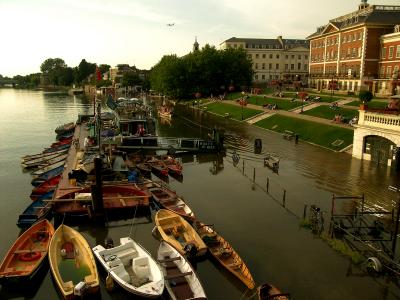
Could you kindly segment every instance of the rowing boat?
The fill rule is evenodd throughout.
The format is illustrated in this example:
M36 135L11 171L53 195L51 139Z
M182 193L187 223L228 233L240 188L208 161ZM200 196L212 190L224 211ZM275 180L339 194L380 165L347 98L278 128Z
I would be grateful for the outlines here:
M61 224L55 232L50 242L49 249L49 256L50 268L57 285L62 294L65 299L71 299L77 296L88 293L96 293L99 289L99 279L96 265L91 248L85 239L80 233L68 226Z
M52 178L61 174L64 168L64 166L60 166L60 167L50 170L40 175L39 177L35 178L31 181L31 183L33 186L37 186L46 181Z
M19 215L17 223L17 226L23 228L31 226L34 223L45 218L47 218L51 212L52 207L51 204L43 201L45 199L38 199L37 201L31 202L25 210Z
M290 298L290 294L288 293L282 293L279 289L274 286L267 283L266 283L264 284L263 284L257 288L258 299L261 300L289 300Z
M205 254L207 250L207 247L203 241L190 224L180 216L175 213L165 209L160 209L156 214L155 219L155 223L160 234L163 240L167 241L172 245L183 255L187 254L192 255L201 256Z
M207 299L204 289L193 267L185 257L179 253L179 251L166 241L161 241L157 254L157 259L163 270L165 278L167 290L172 300Z
M209 250L213 257L220 263L229 271L244 283L249 289L253 289L255 287L255 283L253 278L249 270L244 262L239 255L227 241L221 236L210 226L204 224L200 222L196 222L195 227L198 233L202 239L206 244Z
M30 198L34 201L36 200L43 195L51 191L54 191L58 184L61 178L61 175L57 175L57 176L50 178L50 179L43 182L39 185L33 189L30 195Z
M16 240L7 253L0 266L0 280L9 280L30 279L37 271L47 255L48 251L49 242L55 232L52 224L48 220L44 219L44 220L37 222L28 229L20 236Z

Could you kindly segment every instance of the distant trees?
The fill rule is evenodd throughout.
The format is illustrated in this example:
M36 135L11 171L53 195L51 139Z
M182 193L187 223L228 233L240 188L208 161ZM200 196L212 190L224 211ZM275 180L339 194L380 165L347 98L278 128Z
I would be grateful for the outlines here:
M243 49L235 49L217 50L211 46L207 45L200 50L179 58L175 55L168 55L163 57L152 69L150 73L150 80L151 88L171 97L178 98L190 97L196 93L205 95L222 93L229 87L250 86L253 72L251 62Z

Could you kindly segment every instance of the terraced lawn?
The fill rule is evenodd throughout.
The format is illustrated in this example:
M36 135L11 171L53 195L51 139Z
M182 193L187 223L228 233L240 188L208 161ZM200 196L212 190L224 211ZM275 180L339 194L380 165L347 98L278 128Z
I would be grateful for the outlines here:
M265 98L261 96L253 96L249 98L248 97L247 101L252 104L257 105L262 107L263 105L268 104L272 104L272 105L276 104L278 108L279 109L288 111L296 108L301 106L303 104L299 101L292 101L279 98L275 99L269 98Z
M330 120L334 120L335 116L339 115L340 114L344 119L348 121L359 114L357 110L341 108L341 107L334 109L333 109L326 105L321 105L319 106L314 108L303 112L302 114L313 116Z
M228 113L230 118L241 121L242 119L242 108L243 107L230 104L223 103L217 102L216 102L205 105L203 108L207 111L223 116ZM258 110L247 108L244 105L243 110L243 118L244 120L248 118L252 117L263 112L262 110Z
M256 126L278 132L283 133L287 130L291 131L299 135L299 140L310 142L336 151L337 151L342 149L353 143L353 130L349 128L349 129L326 125L301 119L284 116L277 114L255 123Z
M374 109L383 109L388 105L388 101L375 101L373 100L368 103L368 107ZM345 104L349 106L354 106L359 107L361 103L360 101L352 101L352 102Z

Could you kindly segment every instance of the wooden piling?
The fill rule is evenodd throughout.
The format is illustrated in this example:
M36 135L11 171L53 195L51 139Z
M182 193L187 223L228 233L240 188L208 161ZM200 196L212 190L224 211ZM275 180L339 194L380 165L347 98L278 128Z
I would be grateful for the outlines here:
M102 164L103 162L101 158L97 157L95 159L94 157L95 172L95 176L96 178L95 183L96 184L91 186L92 196L92 200L94 213L96 217L104 217L103 193L102 190Z
M242 163L242 174L244 174L245 163L243 158Z
M283 195L283 204L282 202L283 207L286 207L286 191L284 188Z
M303 214L303 219L306 219L307 211L307 209L308 205L306 204L304 205Z
M255 182L256 170L254 166L253 175L253 184Z
M267 191L268 194L269 192L269 177L267 177L266 187Z

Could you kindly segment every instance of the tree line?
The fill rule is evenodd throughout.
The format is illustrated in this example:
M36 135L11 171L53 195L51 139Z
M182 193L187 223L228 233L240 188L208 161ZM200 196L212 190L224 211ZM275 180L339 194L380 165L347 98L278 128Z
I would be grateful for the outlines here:
M223 94L226 90L230 91L251 85L253 73L252 68L252 63L243 49L236 49L216 50L214 46L207 45L200 50L192 52L182 57L171 55L164 56L150 71L150 83L152 89L168 96L179 99L197 96L195 97Z

